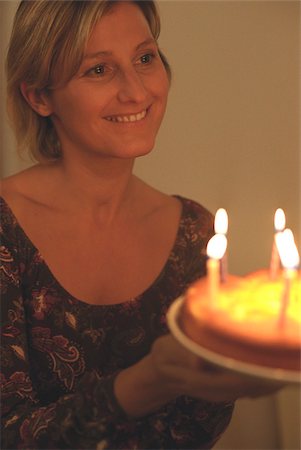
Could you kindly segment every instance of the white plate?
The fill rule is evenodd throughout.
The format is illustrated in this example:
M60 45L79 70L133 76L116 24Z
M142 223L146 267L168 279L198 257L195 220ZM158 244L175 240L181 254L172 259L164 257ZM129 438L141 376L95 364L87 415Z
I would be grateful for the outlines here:
M203 347L196 343L186 336L179 326L178 323L178 318L181 305L183 301L182 296L172 303L167 313L167 322L171 332L174 336L182 345L195 354L210 362L227 369L244 374L271 380L277 380L292 383L301 383L301 373L297 371L290 371L282 369L277 369L250 364L233 359L214 352Z

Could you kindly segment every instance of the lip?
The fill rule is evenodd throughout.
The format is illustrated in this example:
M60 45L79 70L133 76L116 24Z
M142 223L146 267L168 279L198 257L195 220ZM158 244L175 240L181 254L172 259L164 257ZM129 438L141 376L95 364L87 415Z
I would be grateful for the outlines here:
M136 112L125 113L119 114L115 114L106 116L103 118L109 122L116 124L137 124L144 121L148 114L151 107L147 107Z

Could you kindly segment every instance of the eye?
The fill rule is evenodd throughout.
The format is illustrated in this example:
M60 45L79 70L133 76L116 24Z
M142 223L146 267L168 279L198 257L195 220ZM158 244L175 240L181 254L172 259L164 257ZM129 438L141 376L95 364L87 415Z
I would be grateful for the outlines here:
M97 66L93 69L93 73L95 73L95 75L103 75L105 72L105 66L103 65L99 65Z
M151 53L147 53L149 54L146 54L140 57L140 62L143 64L147 64L151 63L155 56L155 55Z
M86 75L92 77L103 77L108 71L108 69L105 64L98 64L98 65L90 69L86 72Z

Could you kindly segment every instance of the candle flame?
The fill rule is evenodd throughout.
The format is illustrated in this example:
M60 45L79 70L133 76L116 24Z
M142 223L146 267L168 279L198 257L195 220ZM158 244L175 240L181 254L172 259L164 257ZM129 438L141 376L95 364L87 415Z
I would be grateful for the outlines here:
M214 227L216 235L217 234L226 234L228 230L228 216L226 210L223 208L219 208L216 213L215 218Z
M274 220L274 227L276 231L283 231L285 227L286 221L285 215L284 211L280 208L278 208L275 213Z
M280 233L276 237L276 243L280 258L282 264L285 269L294 269L298 267L300 260L297 248L295 243L293 234L290 229L286 229Z
M221 259L225 253L227 246L227 239L224 234L215 234L209 241L207 245L207 254L210 258L217 259Z

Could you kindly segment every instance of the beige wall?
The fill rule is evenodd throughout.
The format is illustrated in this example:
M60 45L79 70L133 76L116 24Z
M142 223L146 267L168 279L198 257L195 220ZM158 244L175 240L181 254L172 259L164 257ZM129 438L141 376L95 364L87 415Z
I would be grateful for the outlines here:
M8 37L10 33L12 18L18 2L12 0L4 1L0 1L0 56L1 60L0 83L0 96L1 94L0 110L0 175L3 176L13 173L27 165L19 159L14 146L14 139L7 122L5 111L6 111L5 92L4 57L7 47Z
M229 265L232 273L243 273L269 264L273 227L273 215L276 207L282 207L286 213L288 226L293 229L299 249L301 249L300 160L300 1L159 1L162 18L161 46L169 58L174 71L168 111L154 153L137 161L135 170L138 175L168 193L177 193L196 199L214 212L220 206L227 208L230 220L229 239ZM278 449L295 450L300 448L300 391L296 388L291 388L274 397L253 401L240 401L228 432L216 448L241 449ZM2 102L1 132L3 153L2 175L13 173L21 167L14 156L13 140L5 122ZM1 44L5 46L11 18L15 5L14 1L1 2L0 6L2 19L1 30Z
M196 199L214 211L221 206L227 207L230 219L229 242L229 264L232 272L243 273L269 264L272 236L274 211L279 206L285 209L288 226L293 229L298 245L301 250L300 161L300 3L288 1L160 1L163 27L160 41L174 69L174 76L166 119L161 131L156 149L152 155L137 162L136 172L152 183L169 193L180 193ZM239 401L230 428L216 448L241 449L300 449L300 389L288 388L279 395L255 401L247 400Z
M138 161L136 167L139 174L165 191L179 193L195 198L207 206L213 211L221 205L228 209L230 220L230 265L233 271L240 273L268 264L272 237L274 210L280 206L286 211L288 225L294 230L300 247L300 87L300 3L287 1L160 1L163 24L161 46L166 52L175 71L167 116L158 141L157 149L151 156Z

